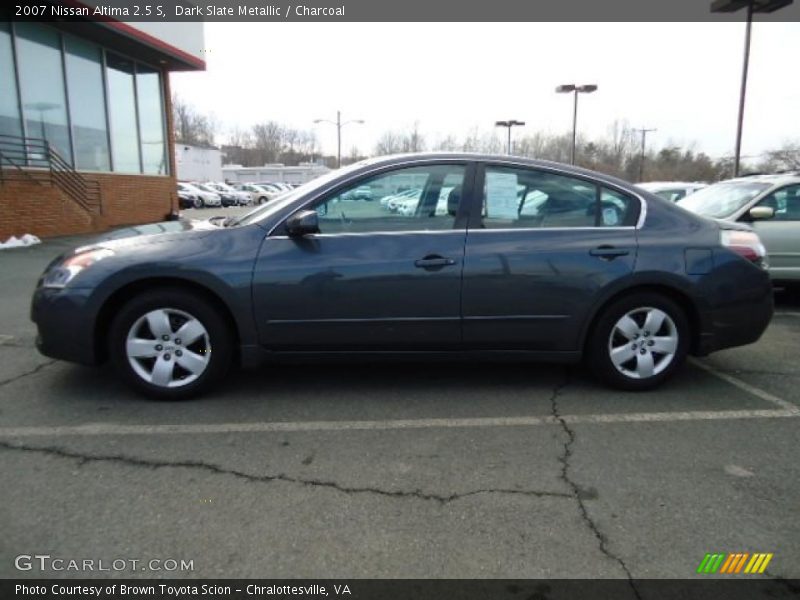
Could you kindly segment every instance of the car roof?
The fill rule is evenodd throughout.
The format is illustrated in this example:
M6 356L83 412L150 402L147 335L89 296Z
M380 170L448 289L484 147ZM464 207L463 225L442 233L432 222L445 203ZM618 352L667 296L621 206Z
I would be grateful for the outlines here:
M641 191L628 181L612 176L580 167L557 162L505 154L479 153L468 152L422 152L399 154L369 158L352 165L367 168L373 168L377 166L386 166L399 165L417 161L421 163L439 160L463 160L483 162L502 163L521 166L554 170L559 171L568 176L572 175L589 178L623 188L635 194Z

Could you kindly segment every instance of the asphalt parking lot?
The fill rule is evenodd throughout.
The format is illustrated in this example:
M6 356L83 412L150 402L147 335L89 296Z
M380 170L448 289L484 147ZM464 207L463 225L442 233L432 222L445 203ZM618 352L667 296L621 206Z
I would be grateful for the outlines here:
M76 576L62 571L16 571L15 556L38 553L64 558L192 560L192 572L114 571L81 575L202 577L691 578L706 552L774 552L766 577L800 578L800 391L800 298L779 292L776 318L759 343L691 362L676 379L658 391L640 394L614 392L595 383L582 369L537 365L415 364L279 366L232 374L226 386L196 401L160 404L134 395L108 372L50 360L37 354L27 305L38 274L60 250L80 241L72 238L2 252L0 259L0 502L0 577ZM235 208L200 211L202 215L232 214Z

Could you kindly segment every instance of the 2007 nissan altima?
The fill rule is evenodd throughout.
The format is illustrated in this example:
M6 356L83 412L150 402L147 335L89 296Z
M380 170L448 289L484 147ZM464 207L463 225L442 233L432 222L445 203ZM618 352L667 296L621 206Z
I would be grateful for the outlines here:
M38 327L38 347L45 356L91 364L107 361L137 390L164 399L190 397L219 382L234 364L250 366L291 356L319 359L333 355L351 357L398 356L503 358L574 362L584 358L593 372L610 385L629 390L651 389L673 375L687 357L756 341L768 325L774 307L764 248L749 226L705 220L620 180L575 167L511 157L469 154L418 154L369 160L326 175L240 217L217 222L183 222L182 231L143 234L93 243L60 256L44 272L33 295L32 316Z

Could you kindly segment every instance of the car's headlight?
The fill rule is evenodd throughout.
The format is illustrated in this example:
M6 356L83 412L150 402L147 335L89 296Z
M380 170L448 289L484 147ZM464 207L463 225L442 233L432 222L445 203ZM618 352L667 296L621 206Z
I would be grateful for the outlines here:
M80 252L68 258L58 265L48 271L45 275L42 282L42 287L55 288L63 288L77 275L82 271L99 261L103 259L115 255L112 250L105 248L97 248L97 249Z

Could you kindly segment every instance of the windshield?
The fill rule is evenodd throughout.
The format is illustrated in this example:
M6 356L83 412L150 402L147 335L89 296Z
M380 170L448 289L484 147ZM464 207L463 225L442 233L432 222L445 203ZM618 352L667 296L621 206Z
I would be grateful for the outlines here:
M690 195L679 201L678 205L687 210L703 216L715 218L727 218L735 213L760 193L769 188L771 184L752 182L723 182L709 186Z
M356 163L347 167L335 170L304 184L297 188L283 193L274 200L266 204L262 205L243 215L230 221L227 226L245 225L258 222L267 217L282 209L304 195L322 187L332 181L353 171L363 166L363 163Z

